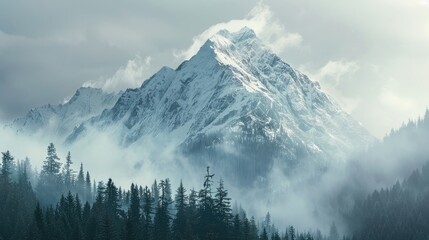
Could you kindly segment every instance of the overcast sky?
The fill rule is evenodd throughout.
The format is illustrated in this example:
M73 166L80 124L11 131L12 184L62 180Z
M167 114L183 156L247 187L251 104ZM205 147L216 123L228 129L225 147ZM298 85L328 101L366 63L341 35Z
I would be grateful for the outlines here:
M363 0L359 1L339 0L267 0L262 2L253 0L211 0L201 1L129 0L125 1L97 0L88 1L24 0L0 0L0 120L9 121L32 108L47 103L59 103L73 94L76 89L84 84L101 87L109 91L140 85L143 80L165 65L175 68L185 59L192 55L204 40L220 28L237 29L245 25L254 28L258 36L287 62L321 83L322 87L337 100L344 109L350 113L377 137L382 137L392 128L397 128L405 121L423 114L429 103L429 3L425 0Z

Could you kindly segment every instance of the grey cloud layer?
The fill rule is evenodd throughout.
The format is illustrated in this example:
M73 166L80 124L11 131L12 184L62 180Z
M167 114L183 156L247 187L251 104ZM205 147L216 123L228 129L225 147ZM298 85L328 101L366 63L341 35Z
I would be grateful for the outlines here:
M138 55L145 59L150 56L150 66L146 68L148 76L164 65L175 67L182 60L173 56L179 50L186 50L192 43L192 39L215 24L236 19L243 19L258 2L245 0L235 1L131 1L120 2L110 1L43 1L2 1L0 9L0 118L9 120L33 107L46 103L55 103L72 94L76 88L87 82L110 79L119 68ZM348 1L323 0L318 2L307 0L273 0L262 3L269 6L274 17L290 33L298 33L302 38L300 44L286 49L279 53L283 59L318 80L335 98L373 133L381 138L391 127L398 127L402 122L423 112L429 101L425 89L429 89L429 57L429 8L421 1L378 0ZM330 69L330 74L321 75L323 70Z

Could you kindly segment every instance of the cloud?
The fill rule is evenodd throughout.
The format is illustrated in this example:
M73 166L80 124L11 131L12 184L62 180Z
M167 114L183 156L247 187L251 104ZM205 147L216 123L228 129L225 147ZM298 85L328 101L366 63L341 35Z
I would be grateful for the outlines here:
M224 22L213 25L197 36L193 37L193 42L190 47L184 50L176 50L174 54L176 58L183 59L189 59L195 54L204 43L208 39L219 31L225 29L232 32L237 31L244 27L248 27L254 30L259 38L276 53L280 53L286 49L286 48L300 45L303 39L301 35L297 33L288 33L285 28L273 14L269 6L259 3L250 11L244 19L237 19Z
M351 61L347 62L343 60L338 60L340 61L330 61L324 65L314 77L314 79L315 79L323 83L328 84L334 87L338 86L341 81L343 76L347 74L351 74L356 72L359 68L359 67L356 62Z
M100 88L107 92L118 92L125 89L130 88L134 88L139 87L148 76L148 74L151 62L151 57L142 58L138 54L135 59L129 60L126 66L121 68L110 78L106 79L102 79L95 81L90 81L83 84L85 86Z
M304 66L299 67L303 72L307 72L311 79L320 82L324 90L326 90L340 105L346 112L352 112L360 103L362 99L349 96L342 91L341 85L345 83L345 79L347 79L351 76L355 74L359 69L359 65L353 61L337 60L330 60L324 65L319 69L313 72L313 73Z
M386 84L380 91L379 100L383 106L390 108L395 109L398 111L403 111L407 112L412 109L418 109L416 106L415 102L411 99L404 97L400 96L400 94L398 94L398 88L399 86L396 81L390 80L388 84Z

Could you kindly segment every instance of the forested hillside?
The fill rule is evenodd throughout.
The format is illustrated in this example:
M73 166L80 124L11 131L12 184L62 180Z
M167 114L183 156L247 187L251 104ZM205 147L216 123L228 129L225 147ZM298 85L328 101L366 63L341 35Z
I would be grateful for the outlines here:
M134 184L127 190L119 189L112 180L96 183L92 181L88 171L85 175L82 164L77 176L71 167L72 159L69 152L63 165L56 153L55 147L52 143L48 146L46 159L40 173L32 172L29 160L15 161L9 150L2 153L0 192L0 240L19 239L39 239L43 240L76 239L151 239L157 240L178 239L274 239L303 239L323 239L321 233L298 233L292 225L281 232L270 222L269 213L264 221L259 222L253 217L248 217L243 209L232 211L231 200L221 178L215 185L213 175L208 166L202 182L203 188L198 190L188 189L181 183L175 192L171 189L171 184L168 178L144 187ZM37 182L34 191L31 181ZM334 237L338 235L334 227Z
M364 201L355 205L355 208L349 216L349 225L354 231L354 239L377 240L387 239L392 240L398 240L409 239L422 240L429 239L429 165L428 163L420 170L414 171L410 177L401 183L397 182L393 187L375 191Z
M72 157L69 152L63 164L57 155L55 147L52 143L48 146L46 159L40 172L32 171L29 159L16 161L9 151L3 152L0 175L0 240L19 239L39 239L43 240L72 239L82 240L97 239L146 239L153 240L187 239L296 240L340 240L340 235L334 224L325 238L320 231L299 232L292 226L283 226L279 229L271 222L270 215L266 216L265 220L248 217L245 211L240 208L234 209L231 205L231 201L222 179L216 180L209 167L201 173L202 189L186 189L181 181L175 192L169 179L156 180L149 186L134 184L128 189L117 187L111 178L106 182L91 180L90 173L84 171L82 163L78 172L72 169ZM393 187L375 191L363 201L357 200L354 206L345 218L348 232L342 239L383 240L408 239L423 240L429 238L429 163L420 170L416 170L401 183L397 182Z

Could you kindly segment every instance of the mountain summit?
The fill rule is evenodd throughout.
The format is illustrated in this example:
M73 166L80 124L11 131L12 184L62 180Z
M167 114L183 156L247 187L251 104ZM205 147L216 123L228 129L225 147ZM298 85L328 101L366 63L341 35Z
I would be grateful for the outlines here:
M161 137L175 143L178 152L197 164L206 164L228 170L241 181L255 180L259 176L263 177L274 165L286 172L300 165L315 165L323 167L330 161L342 158L353 151L364 147L373 142L373 138L362 126L346 113L326 94L322 91L320 85L284 62L259 40L254 31L248 28L244 28L237 32L220 31L205 42L196 55L184 62L176 70L165 67L144 82L140 88L125 90L115 104L90 120L85 121L68 136L68 142L78 141L88 128L104 129L119 137L118 141L126 146L132 145L139 147L139 143L142 139Z
M120 141L125 145L130 145L145 137L162 135L174 140L181 152L191 159L201 162L205 159L216 165L229 166L233 169L244 169L246 179L267 171L277 160L285 171L298 165L316 162L322 166L329 160L341 158L353 151L366 146L373 141L373 137L357 122L346 113L326 94L322 91L320 85L291 67L277 56L258 39L254 31L248 28L244 28L237 32L220 31L205 42L196 55L184 62L175 70L165 67L144 82L140 88L126 90L113 107L85 124L71 135L69 139L77 139L87 125L115 130L121 137Z

